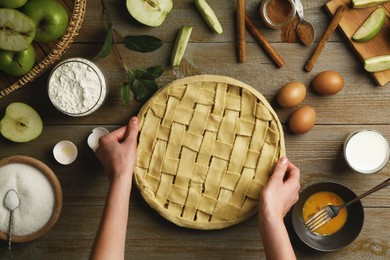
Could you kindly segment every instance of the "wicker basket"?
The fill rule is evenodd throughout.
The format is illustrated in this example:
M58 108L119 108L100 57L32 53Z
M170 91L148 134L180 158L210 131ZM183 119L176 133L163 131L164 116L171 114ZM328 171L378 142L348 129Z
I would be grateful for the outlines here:
M60 58L71 45L78 34L83 21L86 9L86 0L62 0L62 2L66 8L72 9L69 24L67 30L61 38L57 42L51 43L34 43L35 49L39 49L41 53L36 59L36 65L26 74L19 78L7 77L1 74L0 83L0 98L5 96L20 88L28 83L32 81L44 72Z

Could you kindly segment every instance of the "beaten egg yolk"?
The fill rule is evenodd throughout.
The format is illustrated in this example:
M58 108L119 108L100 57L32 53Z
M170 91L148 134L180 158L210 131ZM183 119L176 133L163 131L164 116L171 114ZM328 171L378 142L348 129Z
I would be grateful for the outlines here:
M312 195L305 201L302 212L303 221L305 222L316 213L323 208L329 205L339 206L344 204L344 202L337 194L330 192L326 191L322 191L316 193ZM347 209L343 208L336 217L332 219L327 223L321 227L315 230L314 233L326 236L335 233L341 229L345 223L347 219Z

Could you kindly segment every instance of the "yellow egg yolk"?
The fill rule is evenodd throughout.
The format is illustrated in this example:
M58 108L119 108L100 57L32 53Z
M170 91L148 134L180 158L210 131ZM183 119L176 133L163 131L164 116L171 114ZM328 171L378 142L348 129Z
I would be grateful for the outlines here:
M302 212L303 221L305 222L316 213L323 208L329 205L339 206L344 204L344 202L337 194L330 192L325 191L321 191L314 194L309 197L304 204ZM323 226L315 230L314 233L326 236L326 235L330 235L335 233L341 229L345 223L347 219L347 209L343 208L336 217L332 219L327 223Z

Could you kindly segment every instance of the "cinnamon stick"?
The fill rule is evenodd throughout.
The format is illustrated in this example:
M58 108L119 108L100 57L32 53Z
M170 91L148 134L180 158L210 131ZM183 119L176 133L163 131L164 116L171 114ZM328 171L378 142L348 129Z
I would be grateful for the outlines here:
M307 62L304 67L304 68L307 72L311 71L314 66L314 65L323 49L326 43L331 36L334 30L336 29L344 14L347 9L347 7L343 5L341 5L337 10L331 22L326 30L323 35L314 52L311 57Z
M285 65L285 61L283 59L272 46L266 38L256 27L248 15L245 15L245 23L246 27L249 31L253 37L258 43L275 65L279 68L283 67Z
M245 21L245 0L237 0L237 15L238 35L238 48L239 62L243 63L244 62L246 61L246 48Z

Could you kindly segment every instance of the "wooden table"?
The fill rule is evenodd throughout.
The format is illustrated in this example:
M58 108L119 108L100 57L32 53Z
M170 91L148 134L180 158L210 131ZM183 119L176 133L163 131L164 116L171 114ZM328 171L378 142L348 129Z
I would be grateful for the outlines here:
M365 128L377 129L390 139L390 86L376 87L374 82L338 31L334 33L311 73L304 72L303 67L330 21L330 16L322 9L327 0L303 1L306 18L313 23L317 33L316 42L308 47L298 43L288 43L281 41L280 31L266 28L261 24L257 12L260 1L247 1L246 10L287 63L281 70L275 67L251 36L247 32L247 62L242 64L237 62L235 9L237 1L209 1L222 22L225 31L221 36L211 32L196 10L193 1L187 0L175 1L173 10L163 25L157 29L138 25L126 11L125 1L104 0L119 40L119 51L128 67L146 68L161 64L166 66L165 72L158 82L160 87L177 78L198 74L218 74L233 77L255 87L272 104L285 128L287 155L301 170L301 184L302 188L312 183L325 180L336 181L346 185L359 194L389 177L389 165L376 174L366 175L355 173L347 167L342 155L342 142L349 132ZM111 91L104 106L92 115L80 118L69 117L58 112L49 101L46 90L48 72L26 86L0 100L0 111L4 114L5 107L14 100L30 104L42 115L45 129L39 138L29 143L15 144L0 137L0 158L16 155L27 155L43 161L55 172L62 186L64 199L62 213L53 230L43 237L33 242L13 245L15 259L87 259L90 251L103 209L108 185L108 181L97 159L86 143L87 136L94 127L103 126L111 130L125 124L131 116L137 114L142 104L132 100L128 106L122 104L120 98L120 86L126 76L113 51L110 56L98 62L106 73ZM180 228L162 218L144 202L138 191L134 188L131 196L126 248L126 259L170 259L175 258L264 259L262 242L258 230L256 216L235 226L217 231L200 231ZM300 244L295 235L291 232L292 241L299 259L390 259L390 235L387 222L390 217L390 189L384 189L364 199L365 222L361 234L350 246L336 252L324 253L313 251ZM301 81L309 88L304 104L313 106L319 115L316 124L311 132L301 135L293 135L286 129L286 122L293 109L282 109L275 102L275 95L280 87L289 81ZM99 0L88 0L85 20L79 36L63 58L76 57L93 58L102 44L107 27ZM316 74L325 70L337 70L345 77L345 88L337 95L325 97L316 94L309 85ZM119 36L146 34L158 37L167 42L161 49L147 54L141 54L126 50ZM173 42L177 31L184 24L194 25L194 30L183 61L179 68L172 69L168 66ZM69 166L58 165L52 155L52 149L56 142L65 139L73 141L79 149L79 158ZM0 245L0 259L6 254L8 244L3 241Z

